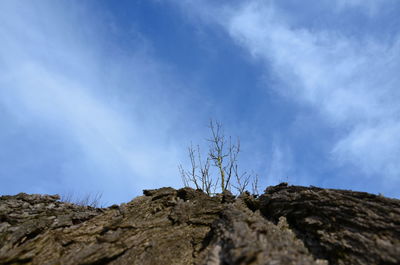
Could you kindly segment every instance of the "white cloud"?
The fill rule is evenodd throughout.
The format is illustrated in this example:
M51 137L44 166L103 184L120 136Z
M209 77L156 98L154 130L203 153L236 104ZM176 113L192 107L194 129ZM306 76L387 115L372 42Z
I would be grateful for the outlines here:
M397 73L400 69L400 42L384 43L374 39L364 41L332 31L315 31L305 28L295 29L285 19L285 13L261 1L252 1L232 15L231 20L225 24L233 39L248 50L255 57L264 59L289 87L280 93L296 100L309 103L324 115L327 121L348 131L338 143L334 144L333 153L343 162L350 162L362 168L368 173L385 175L387 180L393 180L400 172L400 158L398 154L400 137L398 130L400 107L397 103L400 99L398 89L400 81Z
M397 182L400 170L400 165L399 161L400 153L400 144L399 140L400 130L400 122L395 120L393 121L384 121L372 126L370 125L360 124L351 131L349 135L339 141L335 146L333 152L340 161L348 161L361 167L367 175L371 172L381 173L389 181L388 185L393 182Z
M177 170L177 164L181 159L181 155L176 148L184 139L177 139L172 132L177 122L182 122L183 116L178 114L180 97L176 95L180 85L173 78L166 76L172 72L147 53L148 49L145 42L141 42L136 50L120 57L101 53L101 32L98 32L99 41L84 30L97 30L95 24L91 26L85 18L79 17L71 7L64 8L53 2L43 2L39 5L24 3L16 1L2 1L0 5L0 65L2 69L0 76L0 104L13 119L23 126L13 129L16 131L39 126L44 131L50 128L57 132L58 140L64 142L61 146L76 146L73 156L62 162L62 180L54 176L53 184L47 183L51 187L65 185L80 192L91 191L104 191L104 199L109 202L125 200L144 188L169 185L179 185L180 181ZM49 158L43 166L43 175L46 175L46 168L56 161ZM174 97L175 102L166 103L169 96ZM42 155L42 151L39 147L37 153L38 158ZM47 190L47 192L60 192L60 190ZM43 187L31 188L43 191ZM171 109L172 104L178 105ZM28 136L29 130L23 135Z
M359 37L343 33L340 28L323 30L300 25L292 25L297 10L282 10L277 1L266 1L253 0L238 4L214 4L207 2L186 1L182 6L188 10L198 10L194 7L201 7L197 14L207 22L218 23L227 31L235 42L246 50L256 59L265 62L267 72L271 70L283 81L284 86L275 87L279 94L301 103L311 105L325 118L326 122L342 133L337 142L332 142L332 154L339 163L347 163L357 166L368 174L382 176L385 182L399 181L400 167L400 158L398 154L400 138L398 123L400 123L400 92L398 88L400 84L400 36L394 36L390 42L371 37ZM369 15L378 16L380 10L389 9L394 1L343 1L339 0L324 2L327 9L343 12L353 7L366 11ZM205 9L210 11L213 17L203 15Z

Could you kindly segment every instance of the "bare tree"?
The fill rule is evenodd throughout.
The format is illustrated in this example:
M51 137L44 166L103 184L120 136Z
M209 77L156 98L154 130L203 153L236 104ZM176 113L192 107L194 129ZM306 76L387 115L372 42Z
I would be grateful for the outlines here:
M192 143L190 147L188 147L188 153L190 160L191 166L191 170L189 171L184 170L182 166L183 165L179 165L179 170L181 174L181 176L185 186L188 187L189 185L189 183L193 183L195 185L196 189L200 189L200 187L198 181L198 177L196 174L198 167L196 163L195 151L192 145Z
M204 191L209 195L211 195L215 192L218 180L214 181L210 175L210 159L208 156L204 162L203 162L199 145L198 144L197 149L194 149L192 145L188 149L188 153L190 160L191 166L191 170L185 170L182 165L179 165L179 170L185 187L189 187L192 183L196 189L200 189Z
M184 185L187 186L194 185L194 188L201 189L210 195L215 194L218 185L220 185L221 192L235 188L239 194L245 191L250 182L251 176L245 172L240 174L238 167L238 156L241 150L240 147L240 142L238 138L235 144L230 136L227 140L223 133L222 126L219 122L211 120L209 126L211 133L211 138L207 139L209 146L208 154L205 160L202 159L200 148L198 145L196 150L192 145L188 148L188 153L191 165L191 170L186 170L179 164L179 169ZM211 173L210 165L213 165L217 172L218 177L214 179ZM257 185L258 179L254 180L254 176L253 179Z
M208 156L203 164L200 149L199 144L197 147L198 159L200 168L202 188L206 193L210 195L210 194L215 193L215 188L216 190L217 183L213 183L213 182L210 176L210 159Z
M229 155L223 151L226 143L225 138L223 134L221 136L221 124L217 122L214 123L211 119L209 127L212 134L212 138L207 140L210 142L209 155L210 159L214 162L214 166L218 168L220 175L221 184L221 189L222 193L226 189L229 182L230 176L228 176L228 181L225 180L226 174L226 169L224 165L224 159Z

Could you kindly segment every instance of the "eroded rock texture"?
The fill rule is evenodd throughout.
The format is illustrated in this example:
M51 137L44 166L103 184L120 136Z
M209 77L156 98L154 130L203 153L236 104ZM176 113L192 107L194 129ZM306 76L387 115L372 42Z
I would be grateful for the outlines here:
M189 188L177 190L170 188L144 191L144 196L137 197L129 203L98 209L59 202L57 196L47 196L20 194L15 196L0 196L0 264L167 264L328 264L328 259L331 264L399 264L399 201L363 193L300 187L277 186L268 188L265 194L257 199L246 193L236 199L229 193L213 197ZM366 248L375 247L361 254Z
M287 187L283 185L281 186L269 187L259 200L261 210L264 216L276 223L281 217L285 217L290 227L305 244L315 257L328 259L331 264L400 264L400 201L366 193L342 190L338 190L292 186Z

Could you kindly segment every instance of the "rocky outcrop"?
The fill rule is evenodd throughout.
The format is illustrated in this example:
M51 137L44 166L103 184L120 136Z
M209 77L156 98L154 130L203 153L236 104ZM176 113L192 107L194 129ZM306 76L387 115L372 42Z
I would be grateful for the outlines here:
M400 264L399 252L400 210L399 201L364 193L280 185L268 188L265 194L257 198L245 193L238 198L226 193L211 198L201 191L188 188L177 190L170 188L144 191L144 196L137 197L129 203L103 208L82 207L59 201L59 197L21 194L14 196L0 196L0 264L190 264L329 264Z
M259 198L260 208L264 216L276 224L282 216L287 219L289 226L304 243L315 257L327 259L332 264L400 264L400 201L362 192L356 192L352 191L302 187L280 185L282 186L269 187L264 194Z

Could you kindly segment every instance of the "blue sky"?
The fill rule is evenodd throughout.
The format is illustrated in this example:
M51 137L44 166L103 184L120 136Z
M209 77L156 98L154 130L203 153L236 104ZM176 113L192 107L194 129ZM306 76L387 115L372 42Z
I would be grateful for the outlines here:
M190 142L203 144L208 135L207 125L210 118L223 122L225 134L241 138L241 168L259 173L262 188L286 180L294 184L365 191L400 198L400 20L400 2L393 0L375 1L371 0L273 1L150 0L122 1L33 1L5 0L0 2L0 154L0 194L35 193L83 194L102 192L105 204L128 201L145 189L165 186L182 187L177 164L188 165L186 149Z

